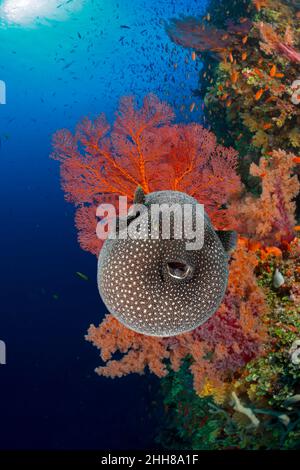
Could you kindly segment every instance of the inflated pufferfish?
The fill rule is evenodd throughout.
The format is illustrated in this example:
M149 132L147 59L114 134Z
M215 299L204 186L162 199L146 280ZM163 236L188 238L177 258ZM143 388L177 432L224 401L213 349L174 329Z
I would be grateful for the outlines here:
M99 255L98 266L98 286L101 298L111 314L127 327L142 334L154 336L171 336L190 331L207 321L217 310L224 297L228 279L228 253L235 246L236 233L227 231L215 231L208 216L204 212L204 244L200 250L186 250L186 239L163 239L160 235L159 239L135 240L128 238L124 240L107 238ZM142 203L149 209L152 204L199 204L196 200L184 193L173 191L160 191L145 195L139 187L133 202ZM127 216L128 227L134 222L139 222L140 213ZM140 221L140 230L148 231L150 222Z

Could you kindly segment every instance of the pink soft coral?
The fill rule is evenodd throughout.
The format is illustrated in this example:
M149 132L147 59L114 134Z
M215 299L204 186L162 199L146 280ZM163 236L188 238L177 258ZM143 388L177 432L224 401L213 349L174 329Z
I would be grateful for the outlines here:
M262 195L258 198L249 195L245 200L238 203L236 209L238 214L237 218L239 221L239 231L253 240L257 240L266 245L277 246L281 246L292 241L295 236L294 227L296 223L295 216L295 210L296 208L295 199L299 192L300 186L297 176L293 174L295 156L282 150L274 150L269 158L261 158L259 165L252 163L250 170L251 174L260 178L262 182Z
M293 46L293 39L292 30L288 27L286 31L284 39L281 39L276 32L275 32L270 24L262 22L260 22L258 26L262 41L260 44L261 49L268 54L276 53L280 54L290 61L298 63L300 62L300 52L296 50Z

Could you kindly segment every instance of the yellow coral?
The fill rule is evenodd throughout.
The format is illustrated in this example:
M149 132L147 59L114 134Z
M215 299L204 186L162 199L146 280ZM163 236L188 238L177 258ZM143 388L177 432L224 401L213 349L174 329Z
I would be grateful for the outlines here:
M245 126L249 128L251 132L254 132L258 130L258 124L257 120L254 119L251 115L247 113L243 113L245 114L242 114L243 122Z
M254 146L260 148L258 147L263 147L263 148L267 147L269 139L268 140L268 136L264 131L260 130L256 132L256 133L254 136L252 141Z
M300 135L299 128L298 130L295 126L290 132L288 135L289 140L291 144L294 148L300 147Z
M207 379L206 379L203 387L201 391L202 392L198 392L198 396L202 398L206 397L211 396L217 404L223 404L228 396L228 384L224 383L222 383L217 386Z
M251 384L247 391L248 396L251 401L255 401L256 399L257 384Z

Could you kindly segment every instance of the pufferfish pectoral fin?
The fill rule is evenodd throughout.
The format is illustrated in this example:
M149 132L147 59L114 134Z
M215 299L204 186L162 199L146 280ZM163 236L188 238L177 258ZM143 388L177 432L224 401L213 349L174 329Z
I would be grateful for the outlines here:
M220 231L222 230L216 232L223 246L225 251L229 254L235 249L237 242L237 233L234 231Z

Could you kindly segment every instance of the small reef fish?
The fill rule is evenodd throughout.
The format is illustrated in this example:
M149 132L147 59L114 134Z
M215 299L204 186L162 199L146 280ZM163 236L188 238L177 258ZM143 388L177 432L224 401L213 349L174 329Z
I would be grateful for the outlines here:
M273 77L275 76L277 68L276 69L276 65L272 65L272 66L270 70L270 76Z
M272 96L270 96L266 99L265 103L270 103L268 102L276 101L276 97Z
M99 256L97 277L99 293L109 312L128 328L145 335L167 337L190 331L207 321L215 313L223 299L228 281L228 258L236 243L236 233L231 231L215 231L207 215L204 211L204 223L201 230L205 240L201 249L187 250L185 237L167 239L161 235L161 217L156 226L159 236L155 238L137 239L123 235L120 229L120 237L116 237L119 227L105 242ZM148 234L152 223L143 214L149 216L152 204L166 205L170 207L174 204L181 206L188 204L195 208L199 205L194 198L178 191L160 191L145 195L140 187L135 194L134 203L143 204L143 210L130 211L123 221L129 227L139 227L139 233ZM191 221L196 224L196 210Z
M256 92L255 96L255 100L257 101L260 100L260 99L262 96L265 90L264 89L260 89L260 90Z
M89 280L88 276L82 273L77 271L76 274L77 276L83 280L87 281Z
M260 69L256 68L252 69L254 70L255 74L259 76L260 78L264 78L264 75Z
M234 85L237 82L239 74L236 70L233 70L232 74L231 75L231 81Z

